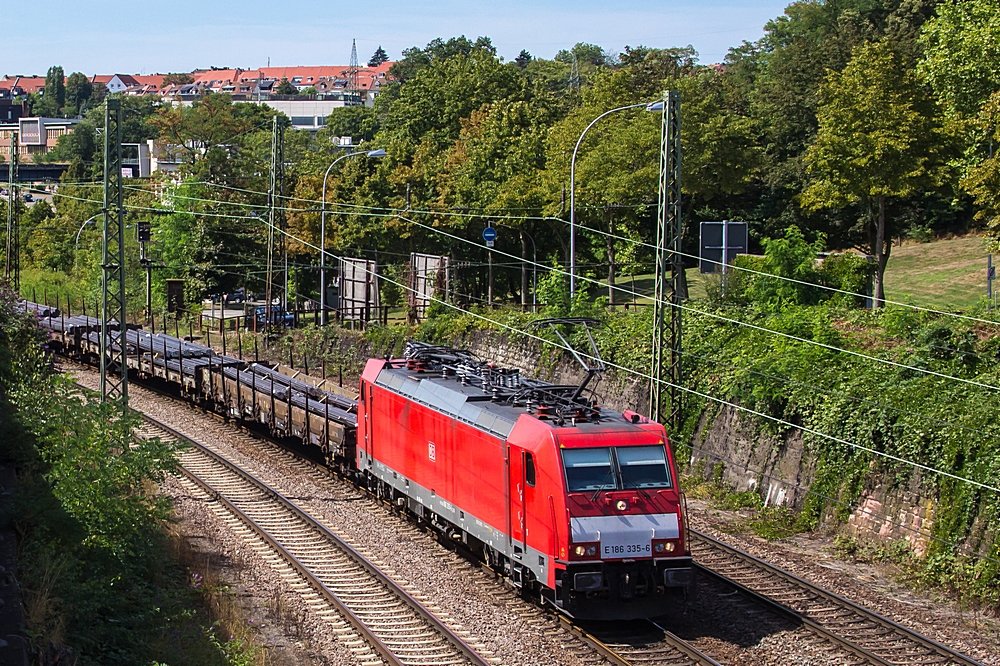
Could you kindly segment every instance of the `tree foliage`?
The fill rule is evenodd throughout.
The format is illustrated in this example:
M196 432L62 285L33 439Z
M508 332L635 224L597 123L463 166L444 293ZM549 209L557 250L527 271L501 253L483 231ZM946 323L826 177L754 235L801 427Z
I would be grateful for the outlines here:
M293 95L298 93L298 89L286 78L282 78L274 90L275 93L281 95Z
M368 67L377 67L384 63L389 61L389 57L380 44L368 62Z
M842 72L831 72L821 88L817 138L805 154L806 170L816 178L802 193L802 205L815 209L842 207L859 203L866 217L861 230L862 243L876 260L876 304L884 299L883 277L892 245L893 221L886 211L887 200L912 196L922 189L932 188L942 183L942 136L934 104L917 80L914 71L886 40L856 47L848 64Z
M937 8L937 15L927 23L920 40L927 53L919 66L919 70L936 92L948 111L966 119L975 118L992 94L1000 91L1000 69L996 66L1000 58L1000 4L995 0L964 0L960 2L942 2Z

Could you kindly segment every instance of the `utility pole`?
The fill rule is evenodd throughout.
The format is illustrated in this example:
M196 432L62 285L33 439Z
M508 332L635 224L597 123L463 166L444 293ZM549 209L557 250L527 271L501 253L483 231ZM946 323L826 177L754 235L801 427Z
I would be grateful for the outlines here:
M106 103L104 137L104 174L102 278L102 317L100 347L100 383L102 402L118 402L127 411L128 404L125 332L126 327L125 258L124 238L125 220L123 201L121 129L121 101L116 98L109 98ZM112 331L111 321L116 322L118 330Z
M270 327L272 323L272 303L274 296L274 265L275 233L276 229L284 230L284 214L279 205L277 199L283 194L283 126L278 115L273 116L270 179L268 194L269 222L265 296L266 300L265 311L266 321L265 326ZM287 258L284 234L281 234L279 251L283 256L286 268L282 282L285 288L286 295L281 298L284 304L287 296Z
M659 421L665 419L662 402L663 382L669 383L670 411L666 419L676 431L681 425L682 394L680 388L682 380L681 293L683 263L681 253L682 228L681 207L680 91L667 91L664 95L661 137L658 214L652 356L650 391L650 416ZM664 348L669 346L669 363L665 369ZM668 269L670 273L669 283L666 277ZM670 310L667 322L666 308Z
M11 154L8 172L8 190L5 259L5 280L13 288L15 292L19 293L19 261L20 257L19 244L20 238L18 200L15 190L15 184L17 180L18 154L18 131L12 131L11 138Z

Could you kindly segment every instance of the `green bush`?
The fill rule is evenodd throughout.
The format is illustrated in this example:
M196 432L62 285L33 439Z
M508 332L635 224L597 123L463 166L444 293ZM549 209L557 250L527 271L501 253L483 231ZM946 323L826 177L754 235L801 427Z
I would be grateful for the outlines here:
M0 435L5 443L0 455L18 467L19 486L15 499L15 524L21 536L18 566L26 613L26 632L39 663L60 663L69 658L80 664L194 663L224 666L228 655L213 645L214 636L205 634L206 618L178 563L170 557L162 525L168 520L170 504L154 487L174 466L175 445L157 440L135 440L132 433L138 423L136 415L125 415L53 371L34 316L21 312L11 291L0 288Z

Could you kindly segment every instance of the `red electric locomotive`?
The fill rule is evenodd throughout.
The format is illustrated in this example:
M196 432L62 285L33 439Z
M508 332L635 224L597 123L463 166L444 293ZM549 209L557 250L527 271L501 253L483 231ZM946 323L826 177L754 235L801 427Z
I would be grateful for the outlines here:
M581 386L555 386L477 360L466 352L411 343L403 360L369 360L362 376L358 408L357 469L374 492L421 517L452 539L461 540L519 587L535 591L560 610L580 619L628 619L661 615L670 609L669 596L689 593L695 580L685 534L685 516L673 458L663 427L633 412L617 413L581 398L588 381ZM588 323L580 320L547 321L558 334L558 325ZM603 368L586 366L589 380Z

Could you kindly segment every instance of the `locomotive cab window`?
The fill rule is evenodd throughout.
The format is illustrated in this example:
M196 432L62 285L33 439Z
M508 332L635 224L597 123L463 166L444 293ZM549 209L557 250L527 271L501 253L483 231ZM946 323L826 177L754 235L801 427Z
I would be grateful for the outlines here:
M672 488L672 481L663 444L649 446L584 448L578 449L561 449L568 492L606 491L639 488Z
M632 488L671 488L671 482L663 445L653 446L619 447L615 449L620 471L622 484L625 489Z
M567 482L568 492L580 492L604 490L614 490L616 486L616 480L610 448L603 447L599 448L563 449L562 453Z
M525 472L525 481L528 486L535 487L536 483L536 471L532 453L525 452L524 468Z

